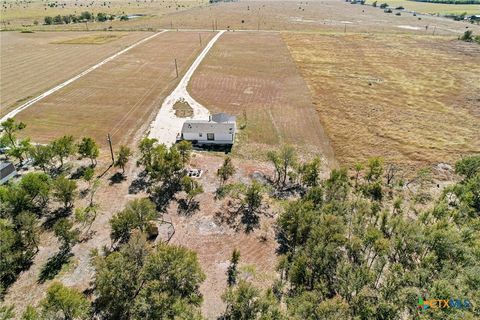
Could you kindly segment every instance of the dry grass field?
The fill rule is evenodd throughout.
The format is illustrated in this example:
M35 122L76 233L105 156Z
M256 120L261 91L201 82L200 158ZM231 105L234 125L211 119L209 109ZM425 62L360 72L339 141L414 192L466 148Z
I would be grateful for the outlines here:
M254 157L264 154L265 150L286 143L293 144L309 153L318 153L324 155L331 165L334 159L314 108L308 87L298 72L279 33L231 32L223 35L212 49L195 73L189 86L191 95L212 112L225 112L236 115L240 126L244 121L244 112L247 118L245 129L240 132L239 142L234 149L235 154L245 157Z
M171 24L175 28L212 28L213 22L217 29L278 30L292 31L343 32L346 26L348 32L403 33L410 33L425 34L425 25L436 26L436 34L444 34L453 35L463 32L466 26L475 29L480 34L479 26L432 16L415 16L411 13L403 12L400 16L384 13L383 9L363 5L353 5L341 0L324 0L320 1L242 1L231 3L221 3L209 6L199 6L183 11L150 19L149 23L160 28L170 28ZM142 25L137 21L139 27Z
M2 32L0 36L0 53L1 57L0 70L0 116L4 115L15 107L24 102L68 79L135 42L151 34L150 33L134 32L126 34L120 39L100 45L88 45L58 44L54 42L67 42L78 38L95 36L97 34L78 32L68 32L54 33L50 32L34 33ZM117 35L115 32L110 35Z
M380 155L392 161L413 166L442 162L453 162L463 155L480 152L480 45L445 38L431 37L343 34L331 35L305 34L285 34L283 36L301 73L314 95L314 100L323 125L332 142L336 158L342 163L350 164L374 155Z
M391 7L395 7L402 6L407 10L414 11L422 13L437 14L461 14L465 12L468 14L480 14L480 4L448 4L432 3L420 2L409 0L390 0L386 1ZM372 0L366 3L373 2Z
M151 1L142 1L112 0L108 1L74 0L52 1L32 0L26 1L6 0L2 2L1 14L2 28L34 27L34 21L37 21L39 25L43 24L45 16L67 15L74 14L78 15L82 12L87 11L95 13L100 13L113 14L117 16L125 15L136 15L159 16L184 10L207 3L209 1L203 0L173 0ZM102 28L108 24L104 23L89 23L93 29ZM77 25L80 29L85 30L86 24L82 23ZM134 18L137 20L142 18ZM53 6L48 5L53 3Z
M179 74L185 71L199 52L201 48L198 41L198 32L166 32L134 48L46 98L38 102L19 114L16 118L28 124L24 134L33 137L35 141L46 142L65 134L71 134L78 138L85 135L91 136L105 146L107 133L111 133L115 143L130 142L134 135L140 127L148 123L160 106L163 98L168 95L173 86L178 80L175 75L174 58L178 60ZM211 37L211 33L203 33L202 38L206 40Z
M27 7L10 19L10 13L5 12L4 20L11 24L0 25L2 28L21 29L22 25L29 29L36 30L119 30L152 30L166 28L182 28L220 29L313 31L320 32L343 32L346 25L348 32L403 33L425 34L425 25L436 26L436 34L455 35L464 32L466 25L480 33L480 26L470 25L465 22L458 22L429 15L415 16L411 13L402 12L400 16L385 13L379 7L375 8L367 5L353 5L341 0L303 1L245 1L211 4L203 0L174 2L170 0L159 2L128 2L124 0L113 1L110 8L102 6L103 2L93 2L81 0L77 3L86 5L92 3L93 7L76 7L68 0L65 8L49 8L39 11ZM43 26L44 15L69 14L78 14L87 9L97 12L105 12L119 15L146 14L144 16L126 21L117 20L104 22L68 24ZM403 0L392 0L391 7L402 5L408 9L421 11L422 8L436 5ZM446 5L454 12L480 13L479 5L466 6ZM31 10L37 13L38 26L33 25L33 17L29 16ZM438 13L451 12L439 5ZM18 17L23 15L28 17L22 20Z

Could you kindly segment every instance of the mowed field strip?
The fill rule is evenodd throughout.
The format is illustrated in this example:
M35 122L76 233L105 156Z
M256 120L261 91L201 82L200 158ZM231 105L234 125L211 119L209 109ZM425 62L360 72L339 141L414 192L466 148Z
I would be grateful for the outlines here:
M312 101L310 92L306 84L298 72L288 50L279 33L265 32L227 32L217 42L192 77L188 90L192 97L213 112L226 112L237 116L239 124L244 121L244 113L247 117L245 129L240 131L234 153L246 157L264 155L267 150L284 143L293 144L301 151L312 154L321 154L331 165L334 161L332 150L325 135Z
M440 162L453 163L461 156L480 152L480 45L441 37L376 35L342 34L325 35L306 33L283 33L283 38L287 44L303 76L309 84L320 118L333 145L336 158L343 164L353 165L356 161L363 161L372 156L383 156L387 160L415 168Z
M122 50L132 44L152 34L146 32L116 33L110 33L109 36L116 35L122 36L114 41L99 45L95 44L61 44L57 42L68 41L84 37L98 36L105 33L91 32L48 32L34 33L2 32L0 38L1 43L0 50L1 55L0 76L0 116L4 116L8 112L34 98L49 89L71 78L87 69L91 66Z
M9 118L12 118L20 112L26 109L37 102L77 80L86 75L105 64L144 42L149 40L153 38L166 31L161 31L145 38L137 42L118 52L98 63L77 75L47 91L32 99L11 111L2 118L0 122L2 122Z
M110 132L116 143L128 142L136 131L153 117L154 111L160 107L160 103L179 79L176 77L174 59L177 59L180 76L184 73L201 50L198 32L167 32L144 42L57 91L37 102L34 107L29 108L18 114L15 118L26 123L25 135L35 137L35 141L46 142L65 134L71 134L76 137L93 136L102 146L106 146L105 137ZM201 33L202 38L207 42L214 33Z

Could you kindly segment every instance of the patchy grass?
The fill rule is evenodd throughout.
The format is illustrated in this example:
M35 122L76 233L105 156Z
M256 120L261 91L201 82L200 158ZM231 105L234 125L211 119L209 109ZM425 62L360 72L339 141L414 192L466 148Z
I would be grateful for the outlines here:
M332 142L336 158L343 164L352 164L375 155L383 156L388 160L416 167L439 162L455 162L461 155L480 152L479 128L480 124L480 47L475 44L439 37L401 36L345 34L328 35L310 34L283 34L283 38L288 45L300 71L309 84L321 120Z
M110 33L106 34L93 34L81 37L65 40L54 42L56 44L102 44L114 41L115 40L119 39L126 35L123 33Z

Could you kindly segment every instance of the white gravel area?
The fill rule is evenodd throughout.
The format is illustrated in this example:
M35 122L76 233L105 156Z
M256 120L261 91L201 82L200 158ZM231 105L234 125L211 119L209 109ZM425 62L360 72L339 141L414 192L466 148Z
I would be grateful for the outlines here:
M208 120L210 113L207 109L190 96L187 91L187 87L192 75L213 45L225 31L225 30L220 31L214 36L195 60L177 86L172 92L164 101L155 119L152 123L150 127L149 137L158 139L159 142L169 146L175 143L177 135L181 130L181 128L185 120L189 119L202 120ZM177 117L173 108L175 103L181 99L184 99L194 111L192 117L182 118Z

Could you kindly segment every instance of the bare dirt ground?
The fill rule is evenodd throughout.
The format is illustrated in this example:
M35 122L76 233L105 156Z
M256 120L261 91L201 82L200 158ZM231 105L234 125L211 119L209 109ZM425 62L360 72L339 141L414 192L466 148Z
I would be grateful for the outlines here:
M253 232L248 234L243 231L236 231L233 227L219 221L217 214L225 213L222 204L225 200L214 201L214 193L219 184L216 172L223 162L223 157L209 155L205 153L199 153L192 159L191 166L195 168L200 168L205 171L200 180L204 188L204 193L196 199L200 202L200 209L187 217L177 213L177 204L173 202L166 219L171 218L175 226L175 234L171 242L185 246L197 252L202 268L207 277L200 289L205 298L202 307L202 313L209 319L215 319L226 309L220 297L226 288L226 272L232 252L235 248L241 252L240 269L248 269L249 272L243 272L243 277L247 277L259 286L264 287L271 285L276 276L277 257L275 252L277 245L274 236L273 224L281 208L272 202L268 210L274 216L270 217L263 216L260 223L261 227ZM255 171L270 175L273 169L267 164L256 161L234 160L237 172L231 181L240 181L248 183ZM266 236L266 242L261 237ZM179 198L183 197L180 193Z
M446 38L431 37L342 34L329 35L307 34L285 34L283 36L302 75L309 85L321 120L332 142L335 154L341 163L350 164L377 154L403 165L416 167L439 162L453 162L463 155L480 152L479 128L480 124L480 45Z
M198 39L198 32L166 32L134 48L60 90L33 105L28 109L18 114L17 119L28 124L24 134L33 137L36 142L46 142L65 134L71 134L77 137L88 135L96 139L102 146L106 146L105 137L109 132L116 143L127 143L142 124L149 121L159 107L164 97L170 92L177 81L174 62L176 57L179 70L180 77L190 65L201 49ZM207 32L201 34L206 41L210 38L211 33Z
M263 33L227 32L219 40L192 77L189 87L190 94L212 112L225 112L236 115L240 126L244 120L244 113L247 117L245 129L240 131L234 150L234 154L247 158L260 157L268 149L285 143L294 144L305 153L322 155L330 166L334 162L332 152L314 108L308 88L298 72L283 41L278 33Z
M99 45L87 44L59 44L54 42L67 41L81 37L86 37L97 33L77 32L49 32L35 33L1 32L0 37L0 54L1 58L0 69L0 116L5 114L23 102L87 69L92 65L150 34L142 32L135 32L127 33L117 40Z

